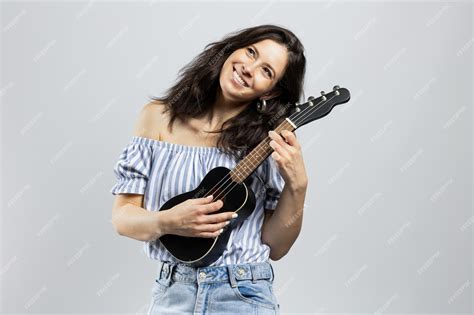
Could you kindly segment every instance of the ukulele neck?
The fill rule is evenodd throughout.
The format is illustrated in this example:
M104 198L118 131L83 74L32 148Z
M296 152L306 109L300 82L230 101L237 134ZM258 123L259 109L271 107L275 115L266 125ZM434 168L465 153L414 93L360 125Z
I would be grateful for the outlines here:
M268 136L263 140L245 157L237 164L233 170L229 173L233 181L238 183L242 183L274 150L269 144L272 139ZM294 131L296 127L287 117L282 123L275 128L275 133L276 131L279 135L283 130Z

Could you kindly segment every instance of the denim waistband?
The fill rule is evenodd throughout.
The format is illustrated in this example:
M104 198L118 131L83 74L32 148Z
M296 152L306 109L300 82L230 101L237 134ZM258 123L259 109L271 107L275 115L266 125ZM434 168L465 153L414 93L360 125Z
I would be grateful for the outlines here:
M222 266L192 267L184 264L158 261L157 278L160 282L177 281L201 284L202 283L229 282L234 286L236 281L247 280L251 280L254 282L261 279L267 279L273 282L274 277L273 266L268 262L250 263Z

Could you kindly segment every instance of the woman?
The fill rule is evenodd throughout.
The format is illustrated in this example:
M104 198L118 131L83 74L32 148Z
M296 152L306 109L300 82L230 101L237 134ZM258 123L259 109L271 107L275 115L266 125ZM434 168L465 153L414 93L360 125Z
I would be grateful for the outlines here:
M278 260L286 254L296 239L300 231L307 178L300 147L293 132L285 131L280 135L270 131L295 110L293 104L301 98L306 63L302 44L290 30L274 25L261 25L230 34L220 41L208 44L203 52L182 70L178 82L161 98L152 97L152 102L143 108L131 141L124 149L114 169L118 181L111 191L116 196L112 221L118 233L144 242L144 250L149 257L159 261L149 314L173 313L274 314L280 311L273 289L274 274L269 259ZM164 234L198 237L217 237L233 217L234 212L212 213L222 207L223 201L205 197L187 200L166 211L158 211L163 203L175 196L195 189L213 167L224 166L231 169L260 142L270 135L274 152L254 172L251 187L257 200L255 209L248 218L232 230L226 249L218 260L206 267L191 267L175 259L158 240Z

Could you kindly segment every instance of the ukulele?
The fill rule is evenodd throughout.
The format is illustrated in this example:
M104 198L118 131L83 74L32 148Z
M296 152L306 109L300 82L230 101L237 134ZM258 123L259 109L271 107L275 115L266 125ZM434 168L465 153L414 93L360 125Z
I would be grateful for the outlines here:
M256 200L254 193L250 187L252 178L250 176L257 168L273 151L269 143L272 139L267 136L231 170L221 166L213 168L204 177L198 187L193 190L175 196L162 205L159 211L165 211L180 203L192 198L202 198L210 195L214 196L213 201L219 199L223 201L223 205L216 213L232 211L238 213L238 217L230 221L221 234L214 238L192 237L170 234L163 235L154 242L160 241L173 257L182 263L195 267L208 266L217 260L223 253L228 242L232 229L247 219L252 213L255 208ZM348 102L350 98L350 92L346 89L336 85L330 93L321 92L321 96L317 98L310 96L307 102L300 104L295 102L296 111L279 124L274 131L280 134L284 130L293 131L302 126L327 115L334 106Z

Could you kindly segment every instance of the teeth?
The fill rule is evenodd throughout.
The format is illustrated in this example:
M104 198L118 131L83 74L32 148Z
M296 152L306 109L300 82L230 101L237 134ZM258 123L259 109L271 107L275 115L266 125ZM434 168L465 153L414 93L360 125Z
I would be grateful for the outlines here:
M245 85L245 81L243 81L243 80L238 74L235 70L234 72L235 76L239 82L240 83L243 85Z
M238 81L238 82L244 86L248 86L247 85L244 80L240 77L236 71L234 69L234 76Z

